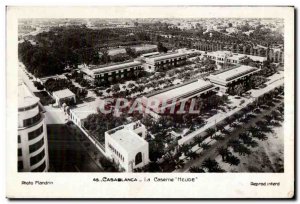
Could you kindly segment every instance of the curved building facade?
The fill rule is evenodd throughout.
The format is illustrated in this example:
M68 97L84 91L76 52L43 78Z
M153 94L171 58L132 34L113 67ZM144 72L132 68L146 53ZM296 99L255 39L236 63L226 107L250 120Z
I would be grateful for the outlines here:
M47 132L45 118L44 114L39 105L39 98L33 95L28 89L26 85L22 83L23 84L19 84L18 103L18 172L44 172L48 171L49 167L48 142L47 139Z

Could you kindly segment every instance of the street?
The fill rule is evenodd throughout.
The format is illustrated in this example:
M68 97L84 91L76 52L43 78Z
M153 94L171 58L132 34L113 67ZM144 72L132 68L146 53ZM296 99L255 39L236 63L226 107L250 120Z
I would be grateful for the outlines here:
M245 132L245 130L251 126L255 126L255 123L260 120L266 115L270 115L270 113L274 110L276 110L280 103L278 103L273 107L272 107L268 110L263 111L254 118L252 118L246 123L241 124L240 126L235 129L234 130L230 135L223 140L220 140L216 142L207 150L202 151L200 157L196 158L198 159L192 160L187 162L182 169L178 169L173 172L187 172L191 166L200 166L204 160L209 158L213 159L217 157L219 153L218 153L217 149L220 147L226 147L227 144L230 139L236 139L238 138L240 133ZM205 133L202 135L201 136L205 136Z

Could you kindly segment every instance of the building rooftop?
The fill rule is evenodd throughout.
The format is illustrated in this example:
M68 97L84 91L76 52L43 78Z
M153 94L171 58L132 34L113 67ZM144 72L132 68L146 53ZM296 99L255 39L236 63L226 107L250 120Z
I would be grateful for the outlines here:
M230 69L224 70L212 74L207 78L211 79L215 79L221 81L225 81L227 82L235 79L242 76L259 70L258 68L253 67L244 65L240 65Z
M246 57L246 55L242 54L234 53L230 56L229 57L230 59L239 60Z
M120 70L118 69L123 69L134 66L142 65L142 63L138 61L131 61L133 62L129 62L117 64L101 67L90 69L91 72L95 74L111 71Z
M146 53L141 55L141 57L149 57L155 55L159 55L159 52L153 52L149 53Z
M87 105L84 106L75 108L76 109L71 109L71 111L75 114L77 118L81 120L86 118L91 114L93 114L97 113L96 109L94 109L90 107Z
M110 134L111 138L116 141L116 143L120 144L126 151L130 152L135 149L139 148L147 143L144 139L135 133L134 131L124 128L117 131L112 134Z
M71 91L68 89L64 89L62 90L61 90L53 92L53 95L60 99L63 98L72 97L76 95Z
M198 93L202 92L214 87L214 86L210 81L206 81L199 79L200 80L196 80L183 84L179 85L181 86L176 86L163 92L157 93L159 94L151 95L147 98L150 99L157 99L162 101L168 101L173 99L176 98L178 99L182 97L186 97L186 96L191 94Z
M21 83L18 84L18 107L20 108L24 108L35 104L39 102L39 98L35 96L30 92L28 88L25 84L21 82Z
M186 56L186 54L185 53L173 52L168 52L170 53L165 53L157 55L155 55L147 57L147 59L151 59L155 61L157 61L171 58L175 57Z

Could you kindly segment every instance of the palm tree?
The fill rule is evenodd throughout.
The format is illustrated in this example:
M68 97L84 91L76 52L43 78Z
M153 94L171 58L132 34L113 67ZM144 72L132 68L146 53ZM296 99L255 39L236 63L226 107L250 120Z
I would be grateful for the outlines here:
M220 167L217 161L215 160L213 160L209 158L205 160L204 161L201 166L201 167L206 169L210 172L219 172L223 171Z
M198 136L194 138L194 143L197 144L198 144L199 148L200 146L203 141L205 139L200 136Z
M190 151L189 151L186 156L192 159L195 159L199 157L199 156L196 152Z
M207 135L208 135L212 138L216 131L214 128L208 128L206 131Z
M184 153L185 156L187 156L187 155L191 150L191 146L188 144L184 144L180 146L179 149L180 152Z
M268 138L265 134L260 131L256 132L254 132L252 133L252 137L254 137L258 139L263 141L268 139Z
M237 166L240 162L240 159L237 157L233 155L229 155L231 156L228 156L226 161L228 161L226 162L230 164L230 166L233 165Z
M231 154L231 152L227 149L229 148L219 147L217 150L217 151L222 157L222 161L226 161L226 160L229 154L230 156Z
M205 173L205 172L202 168L193 166L194 167L190 167L189 170L189 172L194 173Z
M222 130L224 128L222 124L217 124L216 126L217 130Z
M199 146L204 150L206 150L210 148L210 145L207 143L203 143Z

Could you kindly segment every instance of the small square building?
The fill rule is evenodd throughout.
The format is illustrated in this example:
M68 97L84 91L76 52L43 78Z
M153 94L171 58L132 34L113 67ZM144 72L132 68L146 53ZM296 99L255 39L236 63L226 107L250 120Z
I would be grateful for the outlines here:
M139 121L126 125L123 125L113 129L105 132L105 148L106 156L112 159L116 163L120 165L126 172L133 172L134 169L142 167L149 163L149 147L148 142L144 139L146 136L146 129L144 125Z
M73 92L68 89L64 89L62 90L56 91L52 93L53 96L55 100L57 105L60 106L61 106L65 103L68 104L70 102L75 104L76 102L76 96Z

